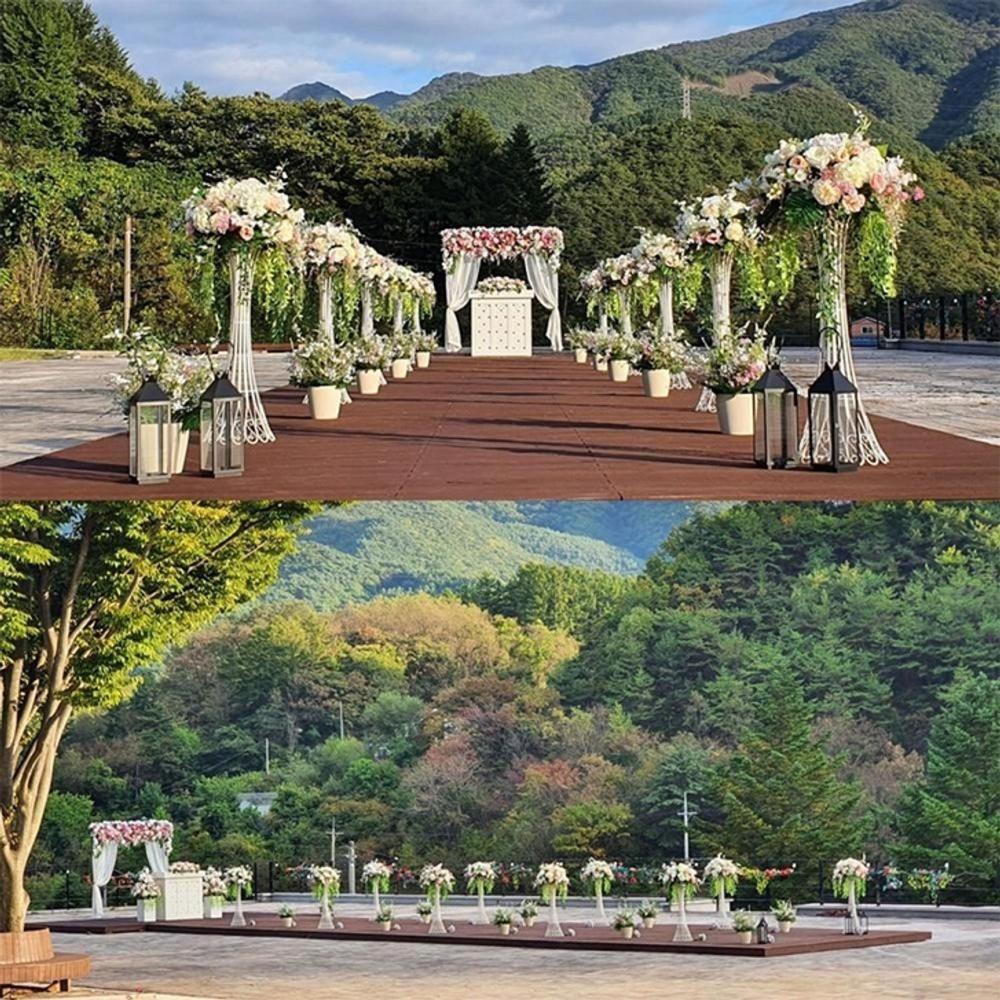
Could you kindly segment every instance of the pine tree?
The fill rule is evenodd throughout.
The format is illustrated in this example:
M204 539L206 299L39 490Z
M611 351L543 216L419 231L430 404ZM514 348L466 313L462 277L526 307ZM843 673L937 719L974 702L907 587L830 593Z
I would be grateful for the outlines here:
M517 226L542 225L550 221L553 209L553 194L547 178L546 171L538 155L527 127L519 123L512 131L503 146L500 155L500 165L502 176L497 194L500 211L507 225Z
M901 863L940 869L947 862L955 874L969 873L995 881L1000 878L1000 679L981 673L961 675L942 695L943 709L932 725L925 779L907 788L899 804L895 824L899 836L898 855Z
M754 721L751 730L719 773L714 784L714 803L725 817L706 837L714 846L749 864L797 864L800 870L850 854L860 845L863 832L852 813L860 795L856 787L838 778L838 760L828 755L812 736L812 714L800 684L789 667L779 664L758 688L754 698Z

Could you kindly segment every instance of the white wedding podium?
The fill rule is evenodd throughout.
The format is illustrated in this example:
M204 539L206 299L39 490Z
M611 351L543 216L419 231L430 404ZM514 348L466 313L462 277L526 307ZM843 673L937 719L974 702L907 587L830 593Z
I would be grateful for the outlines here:
M160 895L156 901L156 915L158 921L170 920L203 919L202 878L200 873L179 873L163 872L153 874L153 878L160 889Z
M471 356L530 356L532 352L532 291L485 294L478 292L471 293Z

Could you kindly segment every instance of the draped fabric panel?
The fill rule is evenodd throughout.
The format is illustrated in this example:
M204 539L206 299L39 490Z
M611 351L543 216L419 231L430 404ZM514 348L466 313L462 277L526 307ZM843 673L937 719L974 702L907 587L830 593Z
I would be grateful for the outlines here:
M101 890L109 881L113 873L117 859L118 847L117 841L112 841L99 845L95 844L92 859L92 916L97 917L102 917L104 913L103 901Z
M445 332L445 350L450 353L461 351L461 335L456 313L467 305L477 284L481 261L478 257L462 255L455 262L452 270L446 274L446 309Z
M533 292L543 307L550 310L550 314L546 334L553 351L563 351L561 318L558 308L558 269L552 266L550 259L536 253L524 254L524 260L527 276Z
M148 863L151 873L158 874L162 874L168 871L168 854L161 843L149 841L144 844Z

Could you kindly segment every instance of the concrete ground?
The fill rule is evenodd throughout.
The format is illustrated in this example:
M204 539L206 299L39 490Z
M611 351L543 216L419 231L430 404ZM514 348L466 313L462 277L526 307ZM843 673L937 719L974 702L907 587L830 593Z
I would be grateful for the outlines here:
M908 1000L973 1000L996 996L1000 972L1000 922L933 919L910 921L877 918L878 928L931 930L935 938L928 943L752 960L714 957L601 952L548 953L540 950L409 944L211 937L159 934L97 936L55 935L57 949L87 952L93 959L93 970L77 994L96 1000L172 1000L177 996L217 1000L335 1000L371 997L380 1000L445 1000L530 998L544 1000L625 996L632 1000L672 997L713 1000L793 1000L816 995L833 1000L862 996ZM445 920L468 920L469 908L445 907ZM830 918L802 918L801 925L830 927ZM367 913L370 906L340 905L337 913ZM574 908L563 921L586 920L590 914ZM274 913L275 904L249 904L248 915L258 908Z
M122 430L122 417L112 410L107 377L122 366L120 360L110 354L94 353L72 358L0 363L0 467ZM872 413L1000 446L1000 421L996 418L1000 401L1000 358L990 356L900 352L860 349L855 358L864 397ZM816 351L793 348L785 352L787 373L804 390L816 373ZM263 390L286 384L286 356L263 354L256 357L257 376Z

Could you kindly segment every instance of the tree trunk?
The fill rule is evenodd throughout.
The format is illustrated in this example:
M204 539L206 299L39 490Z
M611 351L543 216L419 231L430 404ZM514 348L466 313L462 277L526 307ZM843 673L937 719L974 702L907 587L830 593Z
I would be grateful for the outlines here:
M24 886L24 874L29 851L22 849L15 851L6 848L0 851L0 932L22 932L25 926L25 918L29 903L29 897Z

